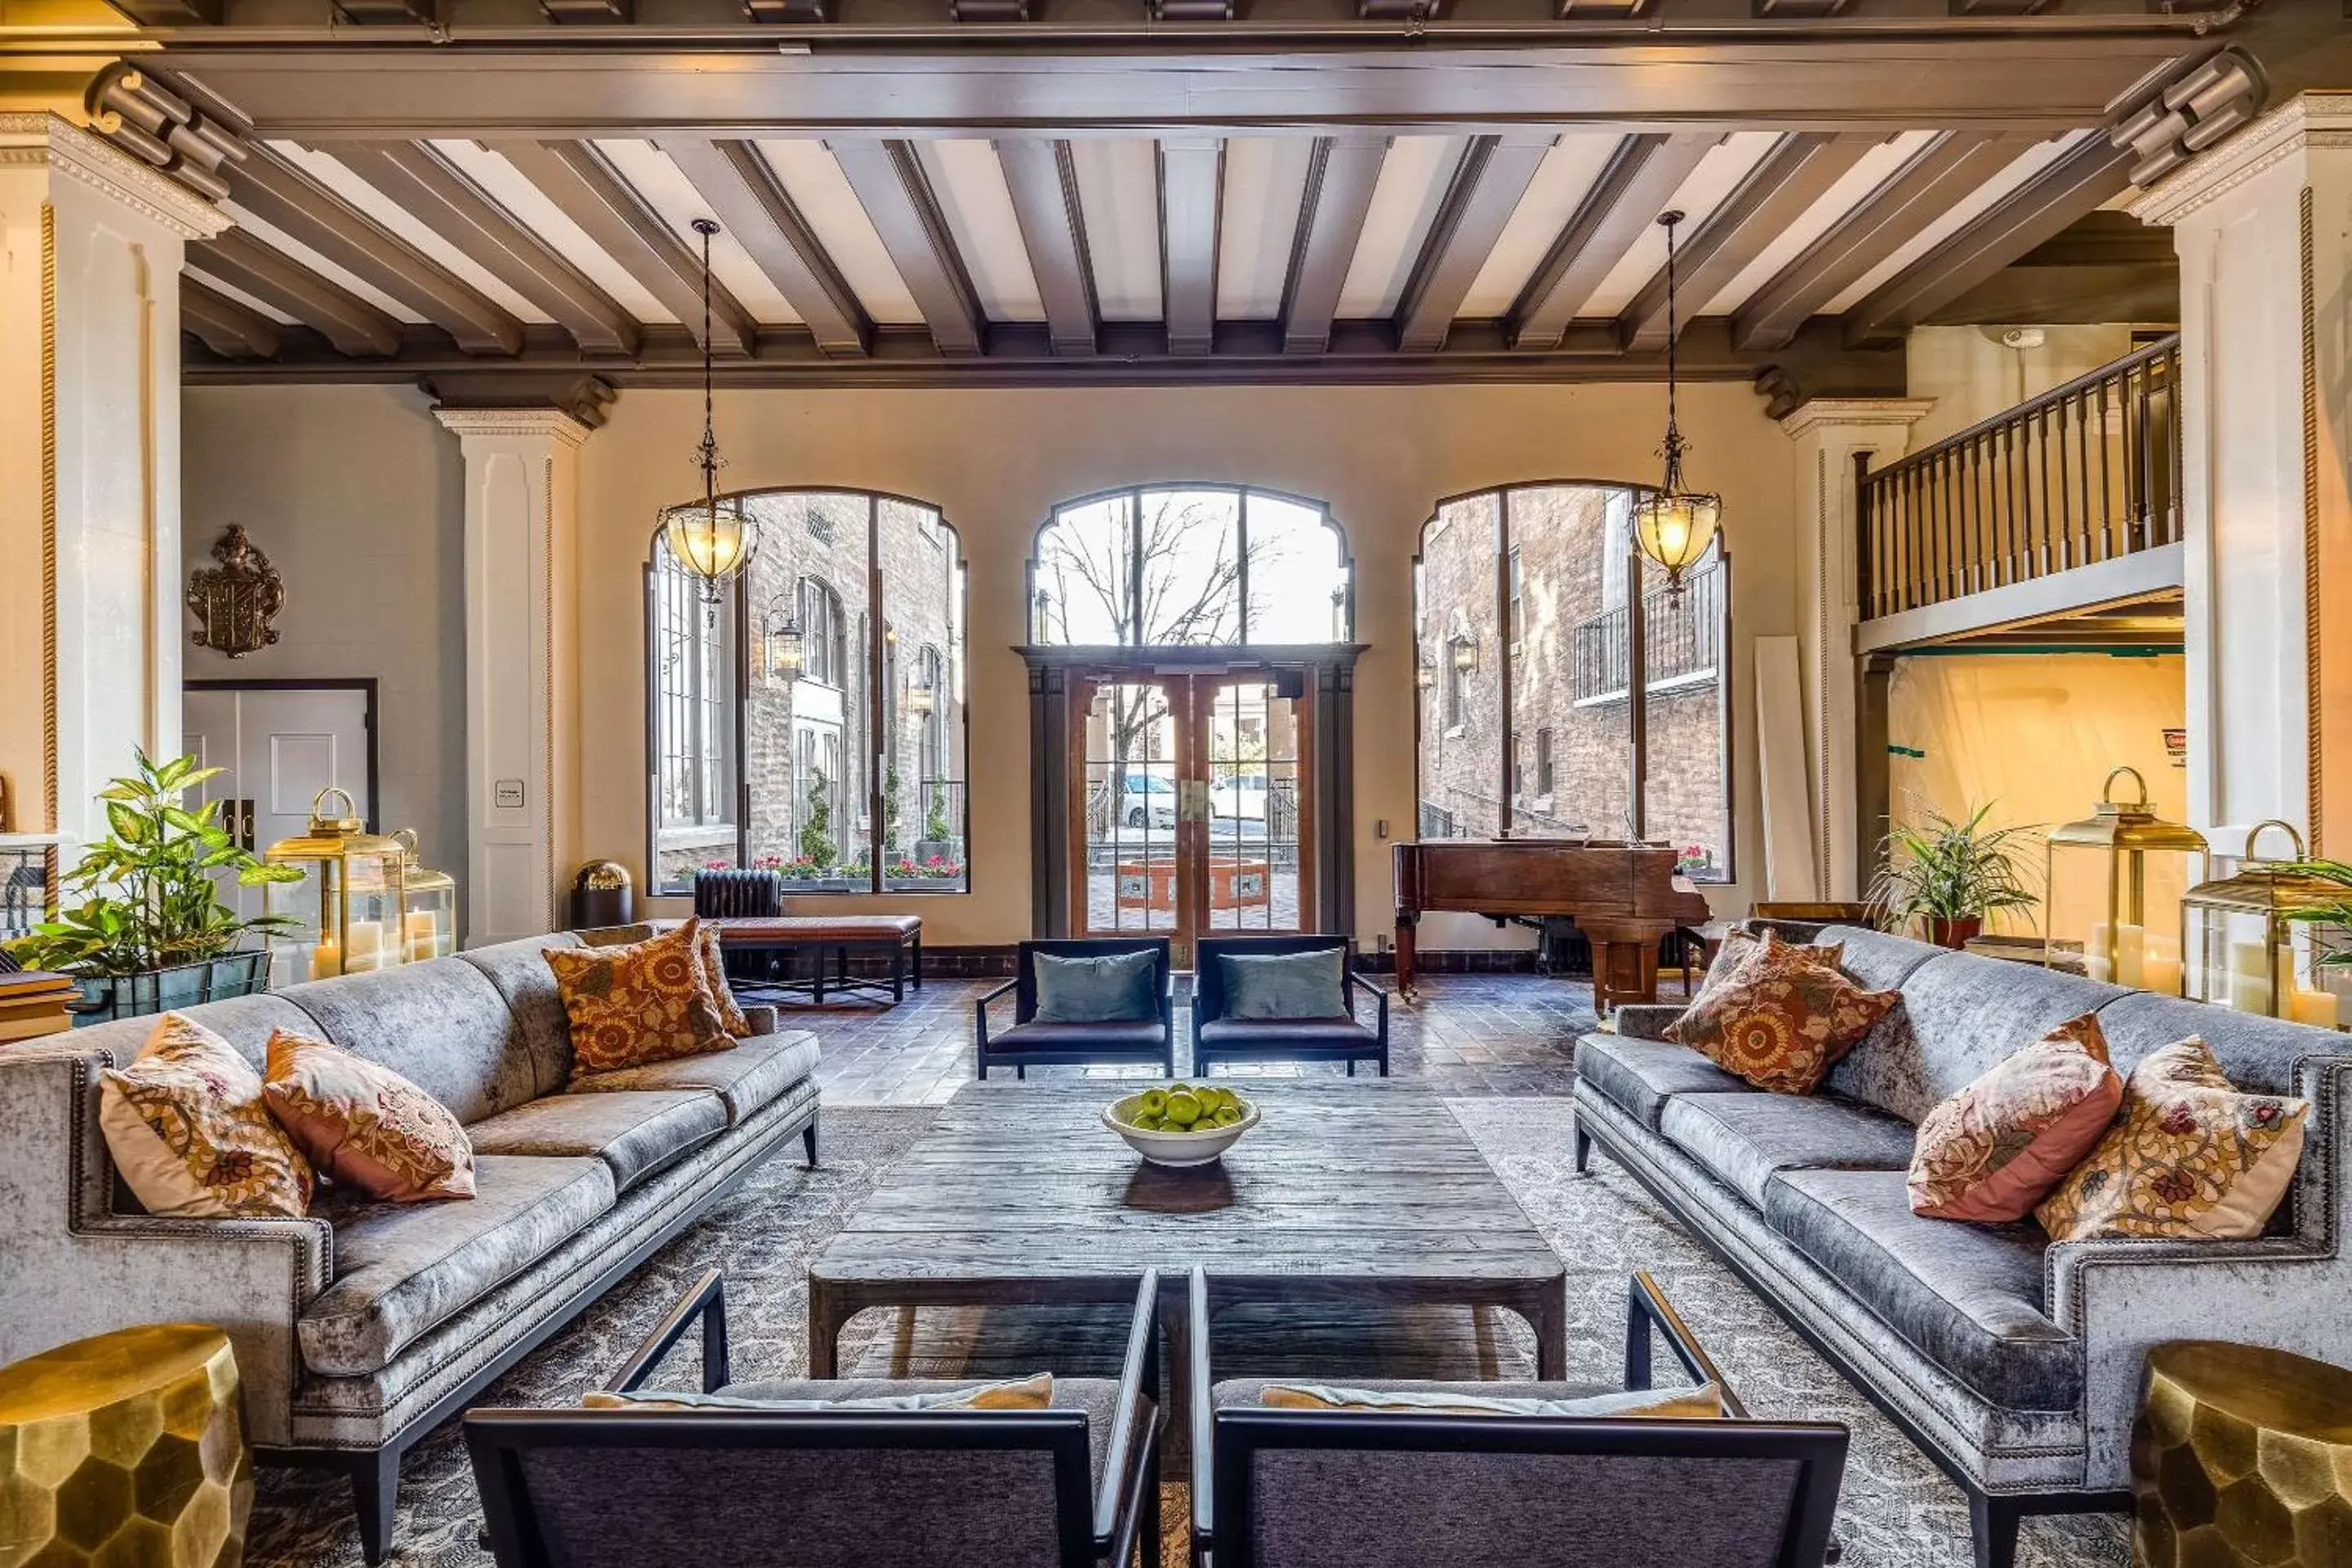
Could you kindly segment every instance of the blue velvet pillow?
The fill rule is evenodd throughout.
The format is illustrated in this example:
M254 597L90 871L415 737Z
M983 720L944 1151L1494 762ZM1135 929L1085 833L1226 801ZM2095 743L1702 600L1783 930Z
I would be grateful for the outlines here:
M1043 953L1033 954L1036 997L1034 1022L1066 1024L1155 1022L1160 1016L1156 992L1157 953L1146 950L1097 956L1059 956Z
M1225 1016L1235 1019L1302 1019L1349 1016L1343 984L1344 948L1281 954L1249 956L1219 955L1225 994Z

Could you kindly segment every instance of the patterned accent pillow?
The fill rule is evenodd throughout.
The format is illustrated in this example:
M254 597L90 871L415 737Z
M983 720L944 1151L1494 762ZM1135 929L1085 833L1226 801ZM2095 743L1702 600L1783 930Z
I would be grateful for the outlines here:
M676 1411L899 1411L904 1412L1041 1410L1052 1407L1055 1387L1050 1373L961 1388L837 1400L810 1399L767 1399L717 1394L591 1391L581 1397L583 1408Z
M1736 927L1727 931L1701 981L1694 1001L1729 979L1747 960L1764 951L1764 933ZM1815 962L1842 970L1843 952L1843 942L1822 944L1789 944L1801 946L1814 956Z
M1577 1416L1591 1418L1723 1418L1725 1411L1719 1384L1711 1382L1695 1388L1661 1391L1645 1390L1570 1398L1476 1395L1452 1390L1376 1390L1308 1384L1268 1384L1260 1392L1260 1406L1276 1408L1421 1414Z
M1695 1047L1727 1070L1773 1093L1812 1094L1832 1067L1901 1000L1898 991L1868 992L1820 961L1823 950L1789 942L1768 930L1762 943L1717 986L1705 991L1664 1033L1668 1039Z
M698 921L699 934L696 951L706 985L710 989L726 1033L736 1038L749 1037L753 1033L733 994L724 968L719 927L715 921Z
M373 1198L398 1202L473 1197L476 1190L471 1142L454 1115L407 1079L335 1045L279 1028L268 1040L264 1089L268 1110L318 1171Z
M577 1072L602 1072L733 1048L735 1043L707 983L699 956L702 922L691 918L677 929L635 944L587 949L548 948L543 955L551 968L569 1019Z
M2258 1237L2289 1188L2300 1158L2310 1102L2299 1099L2238 1092L2201 1037L2193 1037L2152 1053L2131 1072L2120 1114L2090 1154L2034 1212L2054 1241L2122 1237L2233 1240Z
M2113 1124L2126 1092L2095 1016L2086 1014L2054 1028L2039 1042L2000 1061L1969 1085L1937 1105L1919 1126L1908 1183L1912 1211L1923 1216L1981 1224L2021 1221L2075 1168Z
M100 1123L111 1157L127 1184L150 1214L185 1217L300 1217L306 1214L314 1184L310 1163L271 1117L266 1106L262 1079L231 1045L215 1033L178 1013L163 1014L137 1058L127 1067L100 1073Z

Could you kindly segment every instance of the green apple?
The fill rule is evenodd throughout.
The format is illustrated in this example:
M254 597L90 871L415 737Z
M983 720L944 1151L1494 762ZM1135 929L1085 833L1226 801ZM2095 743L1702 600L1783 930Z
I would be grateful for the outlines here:
M1145 1089L1137 1099L1134 1114L1139 1117L1146 1116L1160 1117L1165 1114L1168 1097L1166 1092L1157 1088Z
M1187 1088L1180 1087L1168 1094L1166 1099L1165 1118L1171 1126L1189 1130L1203 1114L1205 1109L1199 1096Z
M1219 1106L1213 1113L1213 1122L1220 1127L1236 1125L1244 1119L1244 1112L1234 1105L1225 1104Z

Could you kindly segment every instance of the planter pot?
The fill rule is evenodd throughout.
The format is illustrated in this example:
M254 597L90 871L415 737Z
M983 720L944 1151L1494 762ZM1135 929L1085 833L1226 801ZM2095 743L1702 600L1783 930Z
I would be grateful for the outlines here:
M1953 919L1928 917L1926 921L1927 940L1933 944L1956 951L1960 950L1981 933L1982 917L1967 917Z
M76 976L75 982L81 994L80 1001L68 1005L76 1026L165 1012L266 991L268 980L268 952L236 952L193 963L118 976Z
M956 841L951 838L926 838L916 841L910 858L919 864L936 857L951 859L955 858Z

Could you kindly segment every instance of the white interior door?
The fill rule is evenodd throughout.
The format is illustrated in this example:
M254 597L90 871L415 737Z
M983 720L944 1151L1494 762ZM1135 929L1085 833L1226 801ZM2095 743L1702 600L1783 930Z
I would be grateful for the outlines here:
M247 847L258 854L275 841L304 833L317 795L334 786L350 794L358 817L369 819L373 809L369 792L371 750L366 692L358 689L245 689L191 687L184 693L184 743L204 766L221 767L224 773L198 787L190 804L222 800L224 822ZM237 887L233 881L223 887L223 897L247 917L261 913L261 889Z

